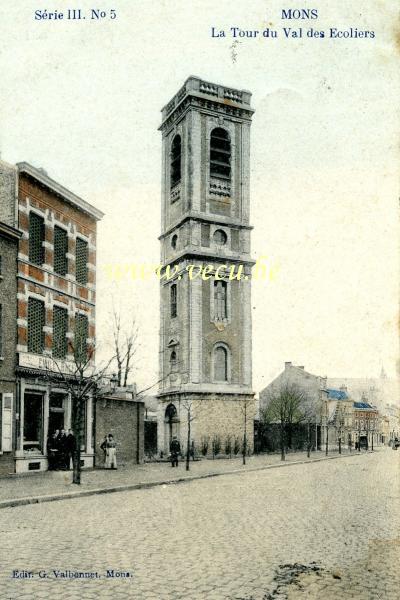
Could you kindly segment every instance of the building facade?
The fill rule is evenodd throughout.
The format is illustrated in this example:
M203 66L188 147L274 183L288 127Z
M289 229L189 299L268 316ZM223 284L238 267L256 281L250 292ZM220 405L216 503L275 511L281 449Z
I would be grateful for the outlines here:
M14 471L14 463L13 448L15 444L15 430L13 426L15 419L15 408L16 380L15 375L17 334L16 330L17 308L16 300L17 290L17 264L18 244L21 234L17 229L10 224L0 222L0 474L6 474ZM14 223L13 217L8 220Z
M160 452L168 452L170 440L174 434L186 442L188 422L191 427L191 438L198 449L207 438L210 449L213 438L218 437L223 445L227 437L243 440L245 423L249 445L253 437L254 396L252 388L251 337L251 269L254 263L250 254L249 194L251 105L249 92L229 88L190 77L162 111L162 210L161 253L160 376L158 427L158 444Z
M16 472L47 469L47 453L46 448L48 436L56 430L71 428L73 407L71 398L63 385L54 382L54 373L72 371L75 360L83 360L95 339L95 301L96 227L102 213L49 177L46 172L23 162L14 166L7 166L7 178L14 181L15 194L2 199L8 202L10 210L14 202L18 225L22 235L19 245L17 268L17 293L15 299L17 310L17 349L14 450ZM93 399L89 396L85 401L82 458L84 467L93 465Z

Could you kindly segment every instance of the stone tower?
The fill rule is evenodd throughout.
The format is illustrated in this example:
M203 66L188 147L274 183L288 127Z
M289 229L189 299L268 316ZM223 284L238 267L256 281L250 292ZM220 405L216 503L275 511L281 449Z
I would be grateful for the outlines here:
M191 425L191 438L199 452L207 446L210 453L213 439L219 441L223 453L227 439L242 444L246 425L248 448L252 448L253 437L254 395L252 391L251 339L251 269L254 263L250 255L249 188L250 127L253 110L250 105L251 93L207 82L192 76L162 110L162 183L161 258L160 373L158 428L159 451L168 452L170 438L176 434L186 449L188 419Z

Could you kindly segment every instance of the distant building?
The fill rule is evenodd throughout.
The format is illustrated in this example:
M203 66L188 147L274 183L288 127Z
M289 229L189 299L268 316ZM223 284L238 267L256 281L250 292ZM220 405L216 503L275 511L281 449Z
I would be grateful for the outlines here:
M60 384L50 383L49 372L68 371L76 356L83 356L95 341L95 321L96 233L97 221L103 217L101 212L48 176L45 171L24 163L13 166L0 161L0 176L1 218L7 215L11 216L22 233L19 245L17 268L17 292L8 299L17 315L15 325L17 329L17 358L16 373L17 387L14 400L13 445L16 472L47 469L46 441L50 433L58 429L71 427L73 409L70 397ZM93 398L89 396L85 404L82 456L83 466L92 466L94 457L93 438Z
M378 409L367 402L363 397L361 402L354 402L354 435L353 433L354 440L357 446L361 443L361 447L369 448L372 445L376 446L381 442L380 431L380 422Z

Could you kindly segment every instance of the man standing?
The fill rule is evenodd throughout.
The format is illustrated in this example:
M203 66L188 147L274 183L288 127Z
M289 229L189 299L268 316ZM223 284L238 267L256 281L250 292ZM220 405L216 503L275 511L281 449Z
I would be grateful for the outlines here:
M75 458L76 444L76 439L75 437L72 429L68 429L68 434L66 438L66 467L68 471L70 468L71 460L72 458L72 466L73 466Z
M178 467L178 459L180 452L180 442L178 441L176 436L173 436L173 438L170 444L171 462L172 467Z

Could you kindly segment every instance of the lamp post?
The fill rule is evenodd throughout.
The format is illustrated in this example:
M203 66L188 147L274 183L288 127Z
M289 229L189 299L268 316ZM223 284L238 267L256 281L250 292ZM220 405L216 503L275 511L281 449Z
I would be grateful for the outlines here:
M328 454L328 443L329 431L329 427L328 422L329 424L328 418L329 420L328 407L328 399L326 399L326 440L326 446L325 451L326 457Z
M117 390L116 389L118 383L118 379L115 373L113 373L110 379L111 392L113 393Z

